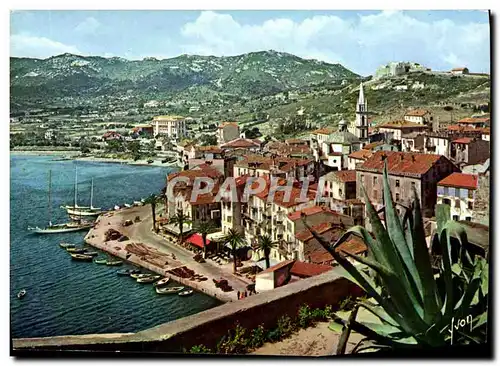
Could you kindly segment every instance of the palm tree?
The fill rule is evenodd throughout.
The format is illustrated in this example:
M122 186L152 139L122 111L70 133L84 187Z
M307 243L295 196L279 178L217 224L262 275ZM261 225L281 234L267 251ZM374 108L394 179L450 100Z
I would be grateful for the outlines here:
M237 269L236 262L236 250L244 245L245 241L244 237L242 233L234 229L229 229L228 233L223 239L224 244L228 243L229 244L231 249L231 253L233 257L233 273L236 273Z
M276 247L278 242L272 241L272 239L269 235L265 234L266 235L259 235L258 238L258 243L257 250L262 251L263 251L265 259L266 264L266 268L270 268L270 261L269 257L272 249Z
M159 201L159 199L155 194L151 194L150 196L145 199L145 204L151 204L152 213L153 223L153 229L157 234L158 232L158 230L156 224L156 206Z
M211 221L200 221L194 229L197 233L201 234L203 242L203 257L205 260L206 256L207 236L209 233L213 231L215 227Z
M176 214L170 218L169 222L179 227L179 232L180 232L179 236L179 240L182 244L183 236L183 232L184 224L186 224L191 222L188 216L184 214L182 210L178 209Z

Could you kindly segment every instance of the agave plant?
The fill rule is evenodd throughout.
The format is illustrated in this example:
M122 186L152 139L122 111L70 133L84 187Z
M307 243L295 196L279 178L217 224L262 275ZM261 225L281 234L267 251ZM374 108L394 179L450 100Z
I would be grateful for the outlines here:
M433 247L439 247L441 255L434 271L426 241L420 202L415 189L413 201L403 217L397 215L391 195L386 165L384 166L383 179L385 227L362 187L367 211L372 227L374 237L363 227L357 226L349 229L333 246L311 229L303 216L302 221L314 236L346 271L346 276L363 289L370 299L357 302L357 306L375 316L377 323L358 321L351 317L347 320L338 316L334 317L335 322L364 335L371 343L370 348L426 347L486 342L486 334L488 281L488 264L485 259L477 256L473 259L467 250L468 244L466 232L460 224L450 220L449 208L442 206L437 208L438 229L432 240ZM334 250L352 234L359 235L368 247L368 256L364 257L344 252L344 257ZM452 242L457 249L452 256ZM355 260L353 264L348 260L347 256Z

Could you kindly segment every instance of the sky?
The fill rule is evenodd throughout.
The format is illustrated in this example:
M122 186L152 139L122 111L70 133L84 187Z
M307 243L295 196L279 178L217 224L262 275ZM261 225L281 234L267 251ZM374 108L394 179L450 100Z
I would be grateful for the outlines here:
M184 54L227 56L270 49L291 53L304 58L340 64L361 75L372 75L377 67L391 61L411 61L420 63L435 70L448 70L454 67L467 67L473 72L490 72L490 41L489 16L487 12L463 10L443 11L267 11L135 11L15 11L11 11L10 56L44 58L67 52L76 54L139 59L146 57L169 58Z

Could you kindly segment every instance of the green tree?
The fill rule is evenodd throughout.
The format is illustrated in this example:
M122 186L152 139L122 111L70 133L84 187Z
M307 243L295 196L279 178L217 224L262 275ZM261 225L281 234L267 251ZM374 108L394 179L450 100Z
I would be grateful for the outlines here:
M229 229L228 233L227 234L223 239L223 243L225 244L229 244L231 249L231 253L233 258L233 272L236 273L237 269L237 265L236 261L237 261L236 255L237 257L236 251L245 244L245 240L243 235L241 232L234 229Z
M145 203L146 204L150 204L151 206L152 212L153 226L153 230L156 232L154 233L158 233L158 229L156 223L156 207L159 202L161 202L161 199L154 194L151 194L150 196L146 198Z
M203 258L206 258L207 237L208 234L212 232L215 228L215 227L211 221L202 221L198 223L194 229L194 230L202 236L203 244Z
M269 235L265 234L266 235L259 235L258 238L258 245L257 249L263 252L265 259L266 264L266 268L270 268L270 254L272 249L276 248L277 244L277 242L273 241Z
M189 216L185 215L181 209L178 209L176 214L174 216L170 217L169 222L179 227L179 242L182 243L183 239L183 234L184 224L188 224L191 222L189 218Z
M213 135L203 134L200 139L200 142L201 146L209 146L216 145L217 143L217 139L215 135Z

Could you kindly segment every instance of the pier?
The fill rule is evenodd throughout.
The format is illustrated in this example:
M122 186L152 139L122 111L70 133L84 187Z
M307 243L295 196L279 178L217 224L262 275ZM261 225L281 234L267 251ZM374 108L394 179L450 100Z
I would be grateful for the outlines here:
M237 291L245 292L246 286L252 282L245 278L236 276L232 272L232 263L222 266L216 266L208 260L204 263L198 263L193 258L194 254L188 250L174 243L170 242L164 237L152 231L152 224L151 209L149 205L136 207L126 208L101 215L96 221L96 225L89 231L84 240L87 244L137 266L171 279L186 286L224 302L237 301ZM198 281L180 277L168 272L184 266L207 278L207 281ZM127 241L112 240L106 241L106 233L109 229L113 229L128 237ZM233 287L233 291L225 292L215 286L213 279L220 279L221 277L227 280L229 284ZM127 226L122 226L126 220L131 220L134 224ZM139 222L134 222L137 216L141 218Z

